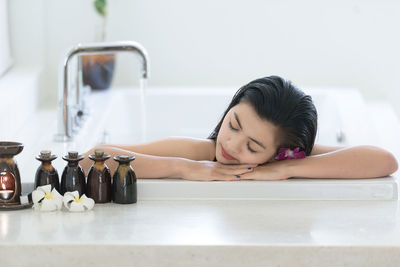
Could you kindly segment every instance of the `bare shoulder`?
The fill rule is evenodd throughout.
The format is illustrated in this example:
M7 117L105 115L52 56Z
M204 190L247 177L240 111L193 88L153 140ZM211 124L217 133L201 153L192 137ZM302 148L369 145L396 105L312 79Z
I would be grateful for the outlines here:
M318 144L315 144L312 150L311 155L311 156L316 155L323 154L338 150L344 148L343 146L330 146Z
M207 151L208 151L209 156L208 160L213 161L215 157L216 153L216 144L214 140L208 139L203 139L203 145L206 150Z

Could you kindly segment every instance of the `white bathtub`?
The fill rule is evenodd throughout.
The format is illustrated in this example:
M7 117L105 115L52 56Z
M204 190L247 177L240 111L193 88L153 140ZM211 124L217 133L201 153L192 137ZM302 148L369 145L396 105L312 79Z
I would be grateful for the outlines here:
M184 88L154 87L146 89L146 141L149 141L169 136L187 136L205 138L209 135L219 121L237 88ZM141 104L139 90L119 89L108 92L95 93L91 100L92 104L91 115L84 127L77 136L77 140L85 140L85 144L90 140L89 136L96 136L95 142L105 141L113 143L134 143L143 141L142 132ZM359 137L353 138L354 131L362 131L368 124L364 115L364 104L360 94L355 90L343 90L339 91L331 89L314 89L307 92L311 94L319 114L319 124L317 136L317 142L329 145L345 145L359 141ZM366 139L374 140L375 131L370 127L368 135L364 135ZM345 138L341 143L336 138L339 131L343 132ZM104 136L105 140L101 140Z
M397 199L397 183L393 177L363 180L355 179L290 179L286 181L263 182L255 181L220 182L196 182L177 179L142 179L138 181L139 199L229 199L233 198L246 199L390 199ZM31 135L18 140L25 142L25 149L18 158L23 183L33 183L35 171L39 163L33 158L43 149L50 149L60 157L54 163L60 175L66 163L60 158L70 150L76 150L82 153L100 142L124 144L143 142L140 94L138 89L120 88L92 94L88 102L90 113L84 125L71 143L58 143L53 141L56 130L56 111L45 112L46 119L40 118L33 127L43 129L43 121L54 120L51 125L54 129L36 137ZM169 136L185 136L207 138L221 117L237 88L190 88L152 87L146 89L146 125L145 142ZM319 113L319 125L316 142L328 145L345 145L372 144L376 137L376 132L366 116L364 101L357 90L311 89L305 92L311 95ZM339 143L336 134L340 131L344 133L345 139Z

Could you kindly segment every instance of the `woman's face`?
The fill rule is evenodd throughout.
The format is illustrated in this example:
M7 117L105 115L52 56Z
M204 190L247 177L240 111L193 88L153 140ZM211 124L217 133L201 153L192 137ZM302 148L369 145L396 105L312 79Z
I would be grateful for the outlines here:
M277 149L277 138L278 128L273 124L264 119L260 118L252 106L252 105L246 102L241 102L229 110L224 119L219 132L216 142L216 157L217 161L226 164L262 164L272 159Z

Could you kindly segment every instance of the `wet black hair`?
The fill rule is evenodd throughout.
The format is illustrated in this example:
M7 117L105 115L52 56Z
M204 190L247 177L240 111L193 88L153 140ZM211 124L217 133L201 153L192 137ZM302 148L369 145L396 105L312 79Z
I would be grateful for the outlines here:
M305 152L307 156L311 153L315 141L317 129L317 112L312 100L311 96L307 95L289 81L277 76L269 76L252 81L239 89L235 94L227 109L223 114L222 118L208 138L216 141L220 129L223 121L226 115L232 107L244 101L251 104L260 118L264 119L278 127L278 148L274 155L276 155L279 148L285 147L292 149L298 147Z

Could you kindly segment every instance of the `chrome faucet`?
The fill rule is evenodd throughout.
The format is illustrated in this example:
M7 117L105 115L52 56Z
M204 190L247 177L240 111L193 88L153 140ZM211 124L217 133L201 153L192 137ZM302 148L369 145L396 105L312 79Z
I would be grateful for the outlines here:
M68 65L72 57L75 56L93 54L106 54L118 52L132 52L139 55L141 59L140 79L147 79L149 75L149 65L147 52L143 46L136 42L130 41L121 41L119 42L94 43L80 44L73 47L67 52L60 65L59 80L58 127L58 133L56 137L56 141L70 141L73 137L72 125L77 122L76 121L77 116L81 116L82 110L80 105L82 104L80 87L78 81L76 87L76 100L78 107L78 114L73 114L72 107L68 101L70 94L70 87L68 83ZM79 74L79 71L77 71L77 78Z

